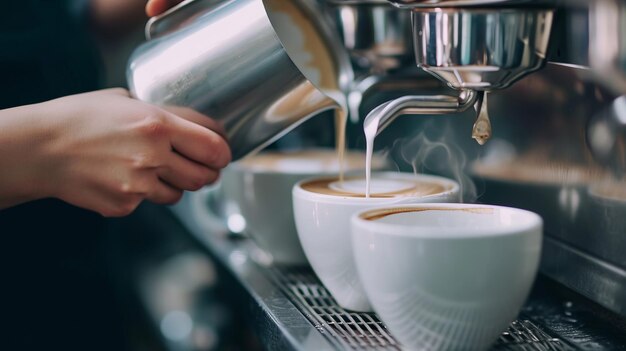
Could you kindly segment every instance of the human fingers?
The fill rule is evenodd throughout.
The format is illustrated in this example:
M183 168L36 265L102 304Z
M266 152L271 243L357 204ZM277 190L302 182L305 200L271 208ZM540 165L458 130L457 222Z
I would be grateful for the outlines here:
M225 130L222 125L213 119L193 109L185 107L175 106L165 106L162 108L182 118L200 125L212 130L219 134L226 139L226 134Z
M147 16L151 17L156 16L166 11L170 8L183 1L181 0L149 0L146 4L146 8L145 8Z
M181 198L183 194L183 191L174 187L159 179L155 177L155 180L150 190L146 196L146 199L158 204L174 204L178 202Z
M64 200L76 206L93 210L105 217L122 217L131 214L143 200L144 196L140 194L132 193L121 194L113 191L109 191L101 187L83 187L80 191L73 194Z
M157 171L159 178L178 189L195 191L206 185L215 182L219 176L219 171L211 169L188 159L172 151L172 155L167 158L165 166L159 168Z
M172 126L172 132L170 135L170 141L173 149L183 156L194 161L213 169L220 169L226 166L231 160L231 151L226 141L216 132L194 123L176 116L171 122Z

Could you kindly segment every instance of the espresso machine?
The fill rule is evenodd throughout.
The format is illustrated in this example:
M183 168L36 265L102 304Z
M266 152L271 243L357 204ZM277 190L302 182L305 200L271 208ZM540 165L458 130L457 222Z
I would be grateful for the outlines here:
M549 290L565 290L565 300L532 297L516 321L494 347L499 350L569 350L579 340L583 349L616 349L624 343L622 331L616 338L589 337L588 330L601 328L583 321L589 312L575 313L578 297L600 308L600 316L623 327L626 311L626 0L301 0L316 5L314 14L334 41L328 46L337 49L336 65L342 78L341 88L353 123L348 135L350 147L363 148L363 123L376 123L376 147L386 150L399 170L432 173L452 178L469 190L465 200L523 208L539 213L544 221L544 237L539 280L550 280ZM253 262L247 242L227 227L223 236L217 235L208 220L208 212L220 207L206 188L197 194L188 194L172 212L215 261L218 269L240 287L235 305L245 310L267 349L402 349L374 314L342 311L308 267L264 267ZM215 90L228 96L207 100L200 94L180 94L188 87L211 88L212 83L200 80L205 71L186 76L173 69L179 62L167 59L168 65L154 63L162 77L172 79L140 90L141 79L129 79L137 97L148 100L157 95L161 102L186 103L224 120L233 137L243 140L237 157L269 144L287 132L287 127L338 104L320 95L296 67L258 59L249 64L237 50L268 49L266 56L281 62L287 58L266 18L260 15L260 0L205 1L189 0L182 4L190 12L153 21L149 35L178 48L185 37L184 31L169 37L164 35L195 18L207 18L209 11L217 7L228 22L235 6L249 6L259 30L241 45L210 37L233 53L226 61L211 57L221 64L246 68L240 78L231 81L232 72L218 72L231 89ZM316 103L281 120L272 119L264 107L274 108L287 101L300 101L302 95L293 95L292 86L302 87ZM233 92L257 86L263 79L247 74L263 63L272 68L265 78L281 89L270 91L249 89L247 104L229 104L241 97ZM168 58L161 51L139 51L128 69L131 75L153 60ZM298 132L320 137L319 125L304 123ZM186 34L203 31L200 20ZM197 67L206 68L205 56L198 55ZM263 34L265 45L260 45L257 36Z
M546 276L622 316L626 316L626 106L626 11L626 2L617 0L576 1L472 0L389 0L395 15L411 19L411 23L379 17L378 25L370 17L377 18L372 6L384 6L384 1L326 0L340 26L348 51L363 62L379 60L360 70L365 77L360 81L375 81L367 88L376 91L378 82L411 76L409 66L417 66L440 81L440 86L434 86L423 79L413 87L404 86L405 91L400 97L360 112L377 117L378 133L388 127L393 138L400 135L410 138L403 130L414 123L411 133L417 134L423 125L418 123L427 116L476 110L443 120L437 117L428 122L432 130L447 128L451 129L444 141L455 146L468 161L463 170L475 183L479 202L499 204L529 209L541 214L545 222L545 238L540 271ZM382 57L374 35L363 31L358 21L370 21L370 29L379 29L379 38L390 32L384 25L408 25L412 36L414 60L406 60L406 50L396 50L394 71L379 71L380 62L389 62L388 57ZM481 135L481 115L487 114L493 118L493 134ZM409 41L398 40L397 33L406 33L396 26L391 42L411 45ZM402 118L402 126L394 131L394 120L403 114L421 118ZM479 148L468 136L472 127L476 141L487 143ZM364 43L365 39L371 39L368 47Z

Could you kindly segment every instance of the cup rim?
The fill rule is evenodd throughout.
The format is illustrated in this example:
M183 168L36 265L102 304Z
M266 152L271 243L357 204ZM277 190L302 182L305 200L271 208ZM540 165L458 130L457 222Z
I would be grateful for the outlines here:
M442 183L450 187L446 191L439 193L416 197L402 197L380 198L349 197L324 194L309 191L302 188L302 184L318 179L334 178L338 175L328 176L315 176L304 179L295 184L292 191L293 197L312 198L319 202L328 203L355 204L363 205L372 204L385 204L392 205L395 203L406 203L408 200L418 198L427 200L435 198L446 198L452 195L458 194L460 190L460 185L456 181L443 177L432 175L408 173L409 172L375 171L371 175L386 175L413 180L417 179L433 181Z
M274 169L270 169L246 167L242 162L245 162L245 158L253 158L267 153L280 154L286 154L302 152L320 152L329 154L337 153L336 149L332 148L317 147L315 148L311 148L288 150L269 150L251 155L228 165L227 169L242 172L264 175L283 175L312 177L319 176L328 176L338 174L338 170L321 170L301 172L287 172ZM378 156L381 162L380 166L374 164L372 169L378 170L382 170L389 167L389 162L387 158ZM345 156L352 155L360 155L365 157L365 152L360 150L351 150L345 149ZM351 169L346 169L344 173L349 175L357 172L364 171L365 165L362 167ZM373 154L373 158L377 158L377 155Z
M543 220L537 213L522 209L510 207L485 204L455 203L420 203L394 206L381 206L360 211L351 217L351 227L369 231L373 231L380 235L407 237L419 239L445 240L449 239L468 240L521 235L537 230L542 231L543 225ZM412 208L429 210L470 209L496 209L523 214L527 220L508 227L497 226L478 228L469 228L461 225L447 228L435 226L426 226L395 224L368 220L361 217L368 213L384 210L403 209L414 209ZM354 236L359 235L353 230Z

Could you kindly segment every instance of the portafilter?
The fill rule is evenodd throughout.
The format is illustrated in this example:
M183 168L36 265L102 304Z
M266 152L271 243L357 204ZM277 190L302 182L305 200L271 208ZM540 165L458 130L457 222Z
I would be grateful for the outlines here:
M418 66L444 82L453 89L460 90L459 101L463 101L467 91L477 91L475 108L479 118L474 127L473 137L482 145L490 135L490 128L486 111L486 101L485 92L505 88L526 75L541 68L545 62L553 19L553 10L544 6L544 1L500 0L388 0L393 4L411 11L415 58ZM390 102L383 108L374 111L371 120L379 121L378 133L397 116L408 113L419 114L432 112L423 106L429 106L427 96L404 96L398 103ZM468 104L463 103L464 108L458 111L466 109Z

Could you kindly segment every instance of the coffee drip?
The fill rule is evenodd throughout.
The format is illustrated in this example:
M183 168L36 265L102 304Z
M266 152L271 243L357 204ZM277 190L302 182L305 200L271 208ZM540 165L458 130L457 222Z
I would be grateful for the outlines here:
M488 92L481 92L478 96L475 106L476 113L478 117L473 127L472 132L472 138L476 140L479 145L483 145L491 138L492 132L490 120L488 113L488 107L487 100Z
M341 109L337 109L335 112L335 122L336 144L338 158L339 168L339 180L342 181L344 180L345 165L346 139L346 128L348 116L345 110Z

